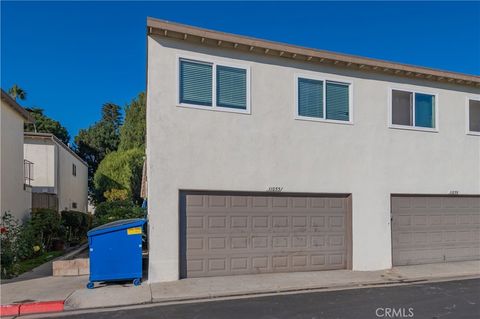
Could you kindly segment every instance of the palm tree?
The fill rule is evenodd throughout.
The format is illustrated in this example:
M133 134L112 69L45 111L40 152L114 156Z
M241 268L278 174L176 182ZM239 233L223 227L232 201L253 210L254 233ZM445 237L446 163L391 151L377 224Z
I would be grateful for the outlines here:
M17 98L21 100L25 100L28 93L16 84L14 84L8 91L9 94L13 99L17 100Z

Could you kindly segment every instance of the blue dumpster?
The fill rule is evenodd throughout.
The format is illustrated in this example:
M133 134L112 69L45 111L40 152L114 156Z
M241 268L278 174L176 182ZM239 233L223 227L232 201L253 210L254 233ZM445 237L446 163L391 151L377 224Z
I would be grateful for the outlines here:
M129 219L116 221L94 228L87 233L89 242L90 252L90 280L86 287L90 289L94 288L94 282L105 281L116 281L133 280L133 285L140 285L142 276L142 241L143 227L146 222L146 219Z

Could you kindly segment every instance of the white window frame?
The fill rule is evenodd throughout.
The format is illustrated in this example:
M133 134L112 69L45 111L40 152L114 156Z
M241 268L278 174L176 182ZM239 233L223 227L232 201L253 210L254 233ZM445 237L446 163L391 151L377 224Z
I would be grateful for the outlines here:
M336 78L332 77L324 77L315 75L307 74L295 74L294 78L295 78L294 82L295 86L294 95L294 103L295 109L294 118L297 120L311 121L329 123L349 125L353 125L353 82L345 79ZM299 96L298 87L298 82L300 78L318 81L323 81L323 118L311 117L307 116L303 116L299 114L299 107L298 100ZM326 110L326 83L328 82L337 83L341 84L348 85L349 91L349 121L334 120L325 118L327 113Z
M439 101L437 92L431 92L419 90L414 88L398 87L390 87L388 92L388 127L392 129L396 129L409 130L439 133ZM413 123L412 126L406 125L394 124L392 123L393 109L393 90L405 92L412 93L413 97L412 102L413 103L412 108ZM415 95L416 93L429 95L434 96L435 102L434 106L435 118L435 127L433 128L415 126L415 102Z
M480 96L473 95L475 96L470 96L466 97L465 110L466 130L466 134L469 135L480 136L480 132L474 131L470 131L470 102L471 100L478 101L480 102Z
M239 64L228 61L212 59L201 57L192 57L181 55L176 56L176 98L177 106L180 107L197 109L245 114L251 114L251 107L250 66L245 64ZM212 106L207 106L188 103L182 103L180 99L180 60L198 63L212 65ZM217 105L217 94L216 79L217 65L247 70L246 71L246 110L225 107Z

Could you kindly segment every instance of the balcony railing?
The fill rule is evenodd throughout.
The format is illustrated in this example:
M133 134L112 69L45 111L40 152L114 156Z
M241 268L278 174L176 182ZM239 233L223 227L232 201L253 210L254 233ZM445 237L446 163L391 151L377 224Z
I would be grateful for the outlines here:
M31 182L33 181L33 173L34 163L24 159L24 181L25 185L27 185L31 186Z

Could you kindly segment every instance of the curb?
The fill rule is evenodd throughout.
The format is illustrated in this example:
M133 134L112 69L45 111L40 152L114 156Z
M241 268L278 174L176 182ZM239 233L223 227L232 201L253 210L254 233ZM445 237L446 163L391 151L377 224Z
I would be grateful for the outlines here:
M193 296L181 298L152 299L148 302L118 305L113 305L106 307L101 307L73 308L65 307L65 300L24 303L4 305L0 305L0 317L9 316L15 316L31 314L44 314L68 311L72 313L80 311L91 311L100 309L108 311L108 309L117 308L122 308L136 306L163 305L191 302L201 302L234 298L243 298L258 297L273 294L278 294L323 291L330 291L369 288L384 286L394 286L448 281L455 280L463 280L480 278L479 274L468 275L449 277L433 277L380 281L364 282L346 285L338 285L318 287L303 287L275 290L276 291L269 290L263 291L263 290L239 293L232 293L202 296Z
M0 317L7 316L14 316L30 314L39 313L45 313L60 312L64 311L64 300L58 300L56 301L49 301L41 302L25 303L5 305L0 306Z

